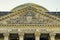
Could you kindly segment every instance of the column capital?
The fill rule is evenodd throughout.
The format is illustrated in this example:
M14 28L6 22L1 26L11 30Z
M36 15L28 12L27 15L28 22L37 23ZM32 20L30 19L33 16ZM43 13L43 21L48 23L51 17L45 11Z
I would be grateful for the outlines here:
M35 36L40 36L40 32L39 31L35 31Z
M23 32L19 32L18 34L19 36L23 36L25 34Z
M50 33L50 36L55 36L57 34L55 33Z
M3 33L4 36L9 36L9 33Z

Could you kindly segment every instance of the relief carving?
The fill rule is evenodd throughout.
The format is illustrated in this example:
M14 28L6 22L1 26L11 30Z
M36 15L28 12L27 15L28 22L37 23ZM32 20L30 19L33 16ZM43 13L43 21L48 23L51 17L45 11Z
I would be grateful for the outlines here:
M37 11L38 10L32 7L28 7L23 9L23 12L21 12L22 15L17 15L18 17L15 18L11 18L9 20L6 20L7 24L54 24L55 25L55 23L53 23L54 21L50 20L49 18L41 15L40 12ZM34 9L34 10L33 10ZM57 24L57 23L56 23Z
M50 24L51 23L52 24L53 21L49 20L49 18L43 16L43 17L38 17L38 14L37 13L36 14L31 12L27 12L27 13L25 13L25 14L14 19L7 20L7 22L8 24ZM42 15L41 16L42 16Z

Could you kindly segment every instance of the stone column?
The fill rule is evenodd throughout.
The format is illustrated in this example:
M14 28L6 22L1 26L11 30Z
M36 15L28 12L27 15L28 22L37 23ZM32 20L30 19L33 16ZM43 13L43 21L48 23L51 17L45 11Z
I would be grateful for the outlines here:
M9 33L5 33L3 34L4 36L4 40L9 40Z
M35 40L40 40L40 32L36 31L35 34Z
M24 40L24 33L20 32L22 33L18 33L19 37L19 40Z
M57 34L53 33L50 33L50 40L55 40L55 35Z

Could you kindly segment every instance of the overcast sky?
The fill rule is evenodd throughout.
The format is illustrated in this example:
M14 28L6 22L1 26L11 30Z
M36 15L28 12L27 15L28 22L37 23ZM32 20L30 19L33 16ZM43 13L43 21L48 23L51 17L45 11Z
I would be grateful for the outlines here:
M46 8L50 11L60 11L60 0L0 0L0 11L10 11L11 10L15 7L22 4L27 3L34 3L42 6Z

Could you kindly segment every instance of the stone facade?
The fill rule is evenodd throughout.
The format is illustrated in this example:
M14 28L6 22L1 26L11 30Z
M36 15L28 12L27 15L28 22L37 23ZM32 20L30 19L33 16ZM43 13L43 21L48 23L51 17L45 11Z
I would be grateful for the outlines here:
M9 38L10 34L18 34L18 37L20 37L16 39L23 40L24 40L24 35L27 34L34 34L35 38L35 40L40 40L41 34L49 34L49 40L55 40L56 33L57 34L59 34L60 32L60 18L56 17L52 15L47 14L46 12L50 12L48 10L41 6L35 4L31 4L27 3L29 4L25 4L17 7L11 10L11 14L6 15L1 17L0 20L0 33L3 34L4 37L2 38L0 38L2 40L11 40Z

